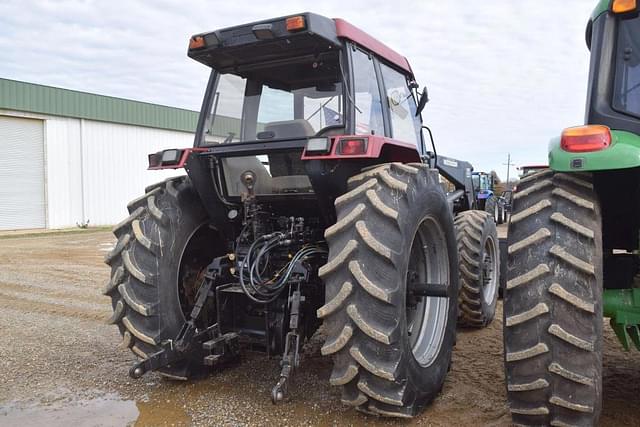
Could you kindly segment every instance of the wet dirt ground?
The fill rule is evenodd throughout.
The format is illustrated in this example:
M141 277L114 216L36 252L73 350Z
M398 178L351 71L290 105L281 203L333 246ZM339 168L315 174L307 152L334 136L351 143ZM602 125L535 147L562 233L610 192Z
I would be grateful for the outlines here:
M452 368L441 394L418 418L406 421L370 417L340 406L338 391L328 385L331 361L320 356L320 338L313 340L305 349L305 356L287 402L273 407L269 397L279 371L277 360L267 360L260 355L247 355L241 365L213 374L206 379L188 382L173 382L151 373L139 380L131 380L126 373L135 359L130 352L119 347L120 337L115 327L103 323L110 313L109 299L100 294L110 272L102 260L115 241L108 231L86 231L78 233L48 234L0 239L0 425L71 425L75 426L94 425L341 425L471 425L510 426L503 381L501 305L492 326L484 330L459 332ZM605 325L604 388L605 399L601 425L606 426L640 425L637 414L640 409L640 353L623 351L609 328Z

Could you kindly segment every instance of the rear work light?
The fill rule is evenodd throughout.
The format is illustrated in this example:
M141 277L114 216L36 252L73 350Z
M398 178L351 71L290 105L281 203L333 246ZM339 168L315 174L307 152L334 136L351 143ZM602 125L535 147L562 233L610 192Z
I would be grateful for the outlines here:
M148 155L149 166L148 170L171 169L178 169L184 167L191 153L202 153L208 151L208 149L199 147L193 147L195 148L175 149L170 149L164 150L154 153Z
M252 31L257 39L264 40L269 39L273 39L274 35L272 29L272 24L267 23L265 24L257 24L252 27Z
M368 142L366 138L346 138L344 139L340 139L336 148L336 154L341 155L359 155L366 154Z
M316 154L326 154L330 152L331 146L329 138L310 138L307 143L306 148L306 152Z
M611 8L613 12L618 14L632 12L637 10L637 0L613 0Z
M602 125L587 125L568 128L563 131L560 145L563 150L569 152L590 152L603 150L610 146L611 142L611 133L609 127Z
M295 17L290 17L286 19L286 29L290 32L304 30L306 27L305 17L303 16L293 16Z

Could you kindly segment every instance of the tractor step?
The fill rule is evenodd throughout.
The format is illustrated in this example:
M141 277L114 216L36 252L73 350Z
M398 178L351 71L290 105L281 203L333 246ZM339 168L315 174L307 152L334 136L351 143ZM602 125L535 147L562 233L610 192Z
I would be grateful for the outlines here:
M204 358L204 365L209 366L214 366L219 363L219 362L222 357L222 355L209 355Z
M212 339L203 343L203 349L209 351L216 350L214 349L219 348L220 344L224 344L224 343L229 341L238 339L239 334L230 332L221 335L218 337Z
M207 366L214 366L224 361L228 361L237 358L240 349L239 340L239 334L234 332L228 332L205 342L202 345L203 350L212 354L210 354L205 356L203 362Z

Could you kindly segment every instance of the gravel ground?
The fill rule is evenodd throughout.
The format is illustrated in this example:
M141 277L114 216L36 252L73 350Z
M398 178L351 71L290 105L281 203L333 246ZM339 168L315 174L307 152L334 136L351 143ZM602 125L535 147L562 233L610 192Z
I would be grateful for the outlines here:
M316 337L306 347L301 369L295 379L289 400L277 406L271 404L269 396L279 372L277 361L255 354L248 354L241 364L197 381L173 382L151 374L136 382L127 376L128 368L135 360L132 354L119 347L120 338L116 328L103 323L110 312L109 300L100 293L109 273L102 261L104 254L115 242L110 233L102 231L88 231L80 233L48 234L0 239L0 329L5 344L0 347L0 425L76 425L218 425L473 425L506 426L510 423L503 384L501 305L495 322L483 331L460 331L451 370L442 393L418 418L406 421L370 417L340 406L338 391L328 385L331 362L320 356L321 337ZM605 399L602 426L639 425L636 414L640 409L640 371L637 367L639 358L636 352L624 353L607 325L606 333L604 385Z

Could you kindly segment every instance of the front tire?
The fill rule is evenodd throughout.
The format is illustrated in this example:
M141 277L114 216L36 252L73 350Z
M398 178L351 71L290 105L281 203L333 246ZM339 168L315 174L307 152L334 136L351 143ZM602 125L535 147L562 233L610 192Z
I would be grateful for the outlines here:
M199 285L198 274L216 254L211 250L219 240L216 232L208 226L207 215L188 178L179 176L149 187L144 195L128 204L130 216L114 227L113 231L118 240L114 249L105 257L105 261L111 268L111 277L103 293L112 299L113 313L108 323L117 325L123 337L123 346L143 359L160 350L159 344L165 340L175 338L185 321L185 315L192 307L191 302ZM161 369L160 373L171 378L184 380L200 371L202 361L191 360Z
M505 210L503 205L499 203L497 205L497 219L496 224L503 224L505 221Z
M495 223L497 224L499 219L498 216L499 212L498 211L498 205L495 196L491 195L485 200L484 209L486 212L490 214Z
M458 325L467 327L483 328L490 324L494 317L498 298L500 266L499 247L495 222L488 212L476 210L470 210L459 213L455 218L455 222L460 268L459 316Z
M330 380L331 384L343 387L342 402L365 412L388 416L409 417L416 415L441 389L450 364L452 349L455 340L458 284L456 247L452 216L444 193L439 185L437 172L424 165L385 164L366 171L349 179L349 192L335 200L338 221L326 230L325 235L329 245L329 260L319 273L326 283L326 304L318 310L318 316L325 319L327 338L322 350L323 355L334 355L334 366ZM439 283L447 286L448 297L415 297L415 283Z
M509 266L507 286L504 298L504 354L508 399L514 423L524 425L596 425L601 409L602 378L602 248L600 207L593 186L591 175L556 173L546 170L525 177L520 183L514 197L508 239Z

